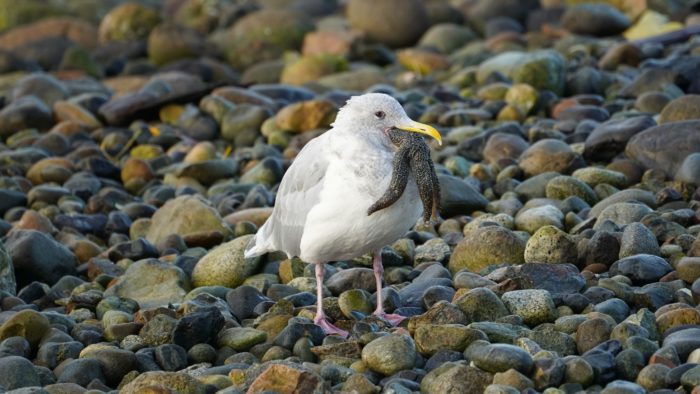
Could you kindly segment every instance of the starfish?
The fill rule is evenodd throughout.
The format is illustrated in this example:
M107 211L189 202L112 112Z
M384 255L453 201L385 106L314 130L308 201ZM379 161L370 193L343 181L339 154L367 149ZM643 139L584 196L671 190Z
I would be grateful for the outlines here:
M398 148L392 162L393 168L390 184L384 194L368 210L368 215L392 205L401 197L408 183L410 173L413 172L418 188L419 195L423 205L423 212L422 217L424 222L428 222L433 218L437 218L437 212L439 208L440 192L440 185L430 155L430 151L424 140L420 135L402 132L392 129L387 132L390 139Z

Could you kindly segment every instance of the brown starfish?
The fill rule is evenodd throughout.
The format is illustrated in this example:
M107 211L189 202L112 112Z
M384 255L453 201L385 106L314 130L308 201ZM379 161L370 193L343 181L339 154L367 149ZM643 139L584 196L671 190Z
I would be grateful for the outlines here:
M383 195L368 210L368 215L392 205L401 197L407 185L410 172L413 172L418 188L419 195L424 208L422 217L425 222L429 222L432 217L437 218L438 214L440 195L440 186L430 154L430 149L420 135L413 133L409 133L396 129L391 129L388 133L391 142L398 147L393 160L393 171L389 186Z

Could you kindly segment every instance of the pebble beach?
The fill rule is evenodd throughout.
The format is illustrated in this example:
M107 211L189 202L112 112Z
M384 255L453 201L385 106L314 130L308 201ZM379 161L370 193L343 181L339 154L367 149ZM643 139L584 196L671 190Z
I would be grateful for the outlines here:
M700 394L700 2L687 0L191 0L0 0L0 394L87 394L392 393ZM317 299L313 264L278 253L245 259L244 248L270 215L283 174L306 143L330 128L338 111L351 96L371 92L395 96L411 118L439 129L444 144L428 141L440 184L440 220L430 223L419 220L409 233L383 249L385 310L408 318L395 328L377 316L371 255L326 264L323 301ZM332 321L350 336L327 335L312 322L319 301Z

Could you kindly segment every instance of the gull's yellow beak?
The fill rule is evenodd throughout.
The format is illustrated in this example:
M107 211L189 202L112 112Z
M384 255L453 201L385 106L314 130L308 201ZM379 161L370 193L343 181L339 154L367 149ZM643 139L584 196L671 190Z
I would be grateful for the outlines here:
M394 127L406 131L414 132L422 134L427 135L437 140L439 145L442 145L442 137L436 129L431 126L421 123L413 121L410 121L410 123L403 125L398 125Z

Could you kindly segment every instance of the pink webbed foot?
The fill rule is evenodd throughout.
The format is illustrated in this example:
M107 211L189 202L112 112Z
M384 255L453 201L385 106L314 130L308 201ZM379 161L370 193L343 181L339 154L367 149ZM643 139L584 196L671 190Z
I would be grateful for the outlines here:
M375 312L376 316L380 317L388 322L393 326L395 326L399 325L402 321L406 319L406 317L396 314L390 314L382 312L379 313Z
M323 331L328 335L339 335L344 338L347 338L348 332L337 327L331 323L325 318L317 318L313 320L315 324L322 328Z

